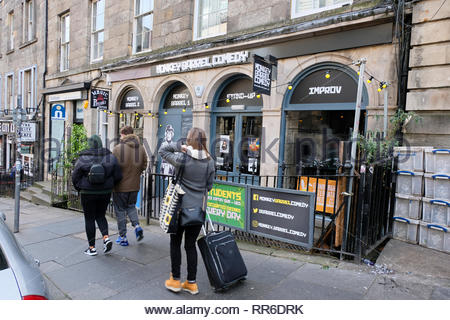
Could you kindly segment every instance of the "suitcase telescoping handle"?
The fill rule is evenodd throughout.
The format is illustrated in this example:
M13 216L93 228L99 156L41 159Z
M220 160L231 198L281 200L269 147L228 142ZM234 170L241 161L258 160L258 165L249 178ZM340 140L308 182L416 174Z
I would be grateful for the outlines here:
M206 220L209 221L211 227L213 231L214 233L215 231L211 218L210 220L210 217L207 211L205 209L206 216ZM203 232L206 237L207 234L205 227L205 224L203 224L202 227ZM205 222L206 224L206 221Z

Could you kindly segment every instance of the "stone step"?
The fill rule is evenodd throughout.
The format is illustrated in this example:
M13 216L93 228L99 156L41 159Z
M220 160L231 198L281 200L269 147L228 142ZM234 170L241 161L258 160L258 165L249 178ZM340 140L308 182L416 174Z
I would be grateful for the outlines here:
M50 197L51 197L52 192L51 189L51 181L40 181L34 183L33 186L27 188L31 193L36 194L44 194Z
M45 194L49 196L51 196L52 192L50 185L49 187L44 187L42 190L43 194Z
M32 197L32 202L39 205L42 205L50 207L51 205L51 197L48 195L41 193L39 194L33 194Z
M45 189L51 189L51 181L37 181L39 182L35 182L33 186L38 188Z
M32 198L33 194L32 194L27 191L21 191L20 194L20 198L21 200L25 200L31 202L32 202Z
M39 194L43 193L43 190L40 188L34 186L30 186L32 187L29 187L26 189L29 193L34 194Z

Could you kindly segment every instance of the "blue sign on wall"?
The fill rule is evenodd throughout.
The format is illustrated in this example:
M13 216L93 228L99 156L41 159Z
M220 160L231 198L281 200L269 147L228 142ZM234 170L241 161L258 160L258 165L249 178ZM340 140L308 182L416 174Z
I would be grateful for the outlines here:
M51 109L51 120L66 120L66 110L64 105L60 104L54 104Z

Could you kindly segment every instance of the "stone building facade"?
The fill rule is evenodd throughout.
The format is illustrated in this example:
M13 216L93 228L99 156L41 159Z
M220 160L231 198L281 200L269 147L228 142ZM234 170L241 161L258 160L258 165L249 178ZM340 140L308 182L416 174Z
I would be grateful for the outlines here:
M342 153L336 141L348 140L353 121L358 77L358 68L351 63L361 58L367 58L366 72L374 78L389 83L388 107L390 116L397 109L397 76L395 67L394 10L390 4L364 1L337 2L332 6L307 10L304 16L298 6L305 5L306 1L277 1L228 1L224 15L215 27L201 28L199 1L155 1L152 50L104 65L102 69L112 87L108 133L108 137L115 138L120 126L127 123L139 128L151 154L157 161L157 170L168 172L158 160L156 149L165 140L182 138L192 125L204 128L211 142L210 148L216 158L216 166L220 174L253 176L265 175L297 175L300 161L321 161L342 159ZM361 131L381 129L383 125L383 93L378 92L379 82L373 81L372 85L365 83L363 90L363 124ZM267 58L270 54L277 59L276 78L273 78L271 95L252 94L253 60L255 55ZM339 88L343 92L310 96L306 94L312 82L316 88ZM140 93L132 97L142 101L139 108L125 107L129 91ZM223 141L231 147L222 150ZM331 78L324 77L329 71Z
M450 146L450 45L450 3L438 0L427 0L413 3L411 42L411 51L409 64L410 70L408 76L408 89L406 110L416 112L422 119L418 122L412 122L407 125L404 137L408 144L418 146L431 146L439 148Z
M43 126L42 115L43 109L42 90L44 86L45 64L45 9L44 0L10 0L8 1L0 1L0 121L1 125L0 138L0 171L10 171L15 164L16 154L16 147L13 120L13 111L17 106L20 99L25 112L25 123L23 127L26 132L22 138L21 153L24 170L27 175L37 175L43 162L39 155L43 152L42 146L39 142L43 137Z
M150 156L154 156L157 171L169 170L157 157L156 150L163 141L184 137L190 126L201 126L207 133L219 173L229 175L296 175L303 162L344 160L345 152L340 142L349 139L353 123L359 68L351 63L362 58L367 58L365 80L373 78L371 83L364 82L360 133L383 128L384 91L379 91L380 82L388 82L387 114L392 115L398 107L418 111L426 125L408 124L405 137L415 144L423 144L432 137L435 145L448 145L448 129L443 116L448 88L446 55L438 55L448 42L446 32L433 32L434 28L447 31L448 6L442 6L431 22L425 13L439 8L441 1L429 0L394 4L390 1L344 0L325 1L305 0L213 0L128 0L36 1L36 15L44 16L36 21L36 42L10 53L6 48L7 30L2 27L0 69L3 95L9 62L19 63L19 51L24 58L32 55L38 73L37 97L41 97L44 110L42 126L49 158L45 162L45 173L52 169L62 147L61 141L67 141L73 123L83 123L89 135L98 133L109 148L118 137L119 128L126 124L132 125L143 139ZM257 94L252 89L253 63L255 55L274 62L271 95ZM411 53L405 50L404 55L410 57L408 78L397 76L407 74L407 68L398 68L399 31L412 24ZM0 1L2 21L7 21L10 7L21 8L23 1ZM397 20L400 15L412 21ZM17 67L15 73L19 73L25 66ZM431 32L434 37L424 37Z

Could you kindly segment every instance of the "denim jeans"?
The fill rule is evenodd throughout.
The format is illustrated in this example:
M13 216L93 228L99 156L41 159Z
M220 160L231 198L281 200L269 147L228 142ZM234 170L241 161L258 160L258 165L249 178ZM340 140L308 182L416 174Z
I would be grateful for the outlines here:
M139 221L136 206L138 191L133 192L113 192L113 200L118 226L119 231L119 235L122 237L126 236L127 230L126 223L127 225L127 215L130 220L133 227L139 224Z

